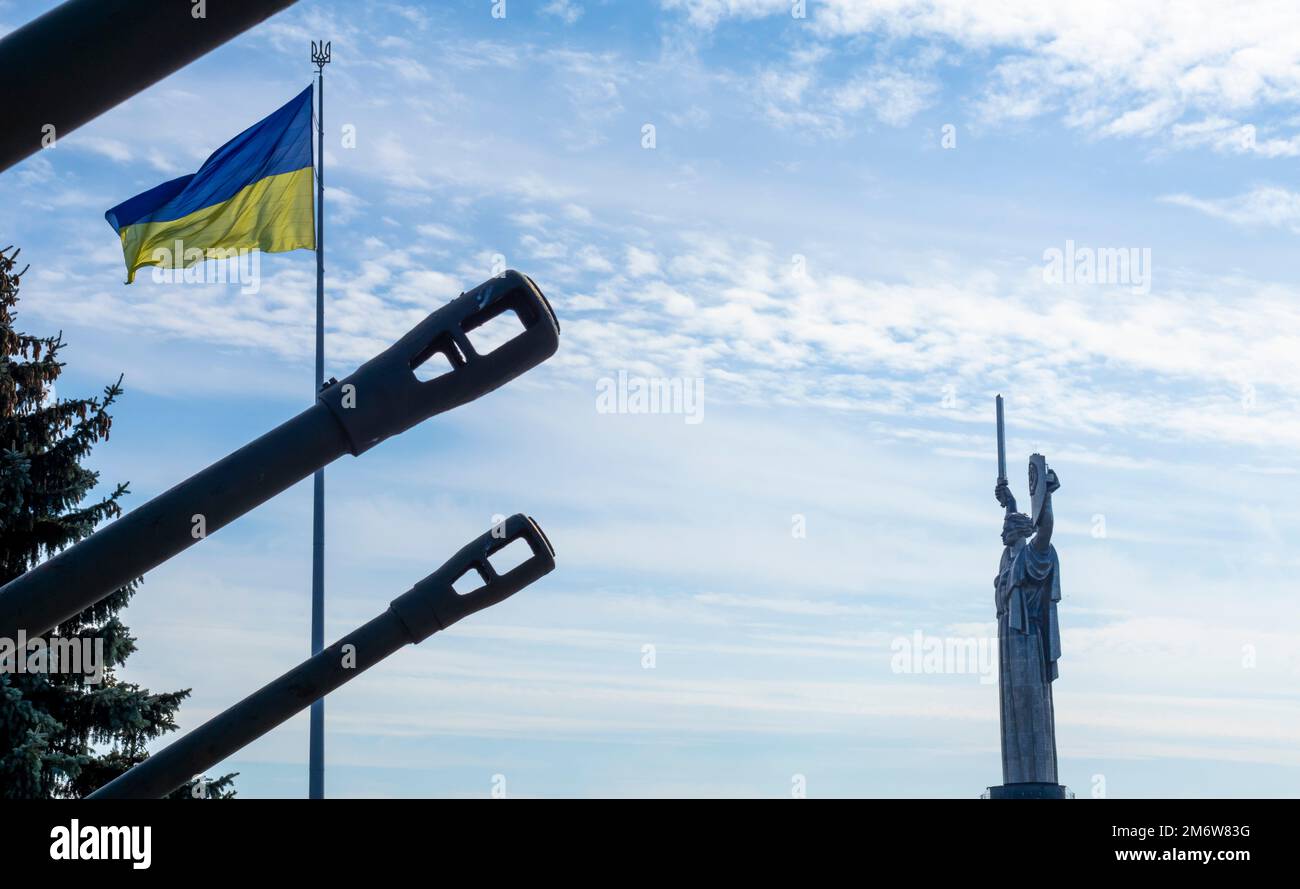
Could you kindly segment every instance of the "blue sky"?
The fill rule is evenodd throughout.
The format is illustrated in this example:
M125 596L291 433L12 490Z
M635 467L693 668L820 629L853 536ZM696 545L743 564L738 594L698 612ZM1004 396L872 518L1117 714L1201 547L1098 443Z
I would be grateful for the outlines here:
M895 673L891 647L901 637L990 638L1001 516L994 499L993 394L1006 395L1013 488L1024 498L1024 458L1038 449L1061 476L1056 541L1063 568L1063 653L1056 693L1061 781L1088 797L1300 795L1300 622L1296 606L1300 327L1293 248L1299 227L1300 12L1279 4L1077 3L811 0L801 20L783 0L507 3L504 20L482 2L353 5L306 0L0 176L0 231L30 259L19 321L28 332L66 332L64 394L89 394L124 372L127 395L94 465L143 501L301 409L310 390L314 261L307 251L262 257L260 287L124 281L121 252L103 210L165 179L193 171L212 150L306 86L312 38L334 43L326 84L327 371L341 377L447 299L490 276L495 255L537 279L563 323L560 353L524 379L328 471L328 634L333 639L372 616L503 513L534 514L557 547L557 572L512 599L390 659L328 699L327 790L333 796L486 796L502 774L510 796L667 795L789 796L797 774L811 796L973 796L1000 779L996 688L967 673ZM126 617L140 644L123 675L157 689L194 687L179 722L187 730L299 661L307 651L311 489L302 484L150 574ZM290 722L226 762L244 797L305 795L306 716ZM618 374L705 379L704 421L596 412L597 385ZM1067 245L1150 250L1150 286L1048 282L1044 254ZM0 29L8 31L54 4L0 1Z

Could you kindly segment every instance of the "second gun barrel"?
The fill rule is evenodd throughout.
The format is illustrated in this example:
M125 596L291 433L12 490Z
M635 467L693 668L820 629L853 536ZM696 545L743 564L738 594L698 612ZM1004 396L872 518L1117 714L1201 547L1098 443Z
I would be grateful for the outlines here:
M413 641L397 614L391 608L346 636L155 754L95 792L90 798L161 798L271 730L354 677ZM345 654L343 646L354 646Z

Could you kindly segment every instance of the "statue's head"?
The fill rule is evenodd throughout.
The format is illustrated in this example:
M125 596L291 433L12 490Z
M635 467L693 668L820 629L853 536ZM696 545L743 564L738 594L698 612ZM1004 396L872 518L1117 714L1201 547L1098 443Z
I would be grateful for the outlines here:
M1016 541L1029 538L1034 533L1035 528L1030 517L1026 514L1013 512L1006 515L1002 531L1002 540L1005 546L1012 546Z

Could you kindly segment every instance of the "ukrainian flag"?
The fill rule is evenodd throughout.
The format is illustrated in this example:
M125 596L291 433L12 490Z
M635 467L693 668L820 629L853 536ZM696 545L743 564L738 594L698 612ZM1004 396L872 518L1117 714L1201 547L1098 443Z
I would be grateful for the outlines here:
M129 284L139 268L150 265L182 269L208 258L223 258L230 250L253 248L272 253L315 247L312 150L311 86L290 102L224 145L209 157L196 173L163 183L107 211L106 218L121 238Z

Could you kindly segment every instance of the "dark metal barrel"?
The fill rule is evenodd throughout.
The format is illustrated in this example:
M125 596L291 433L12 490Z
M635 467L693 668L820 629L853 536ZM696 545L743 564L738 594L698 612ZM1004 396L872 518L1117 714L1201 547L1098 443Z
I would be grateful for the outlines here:
M201 9L189 0L69 0L0 39L0 91L5 101L5 122L0 131L0 172L48 145L50 136L58 139L290 5L296 0L206 0Z
M316 405L0 588L0 638L16 638L20 628L31 638L41 635L347 452L356 455L432 416L468 402L499 387L549 358L557 350L559 327L546 299L530 278L511 270L465 293L430 315L399 341L340 382L332 381L321 390ZM478 351L473 344L476 329L511 312L524 329L496 349ZM428 362L440 363L447 371L434 379L419 380L415 370Z
M554 569L554 550L534 520L518 513L460 550L451 560L390 604L388 610L91 794L90 799L161 798L233 754L408 643L418 643L469 614L498 603ZM490 557L515 540L525 540L533 556L502 575L493 565ZM477 573L483 586L461 595L452 587L458 579L470 572Z

